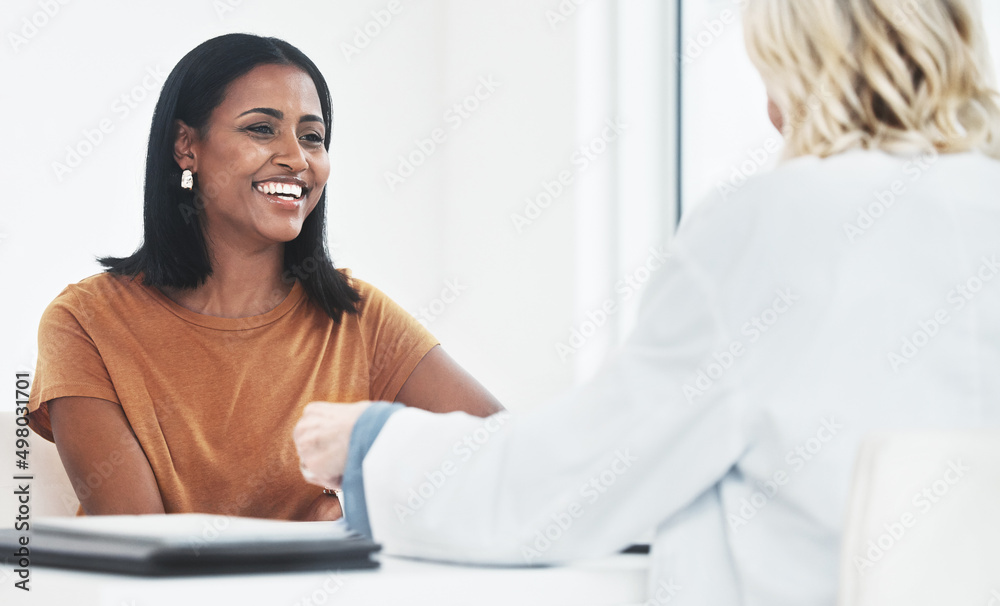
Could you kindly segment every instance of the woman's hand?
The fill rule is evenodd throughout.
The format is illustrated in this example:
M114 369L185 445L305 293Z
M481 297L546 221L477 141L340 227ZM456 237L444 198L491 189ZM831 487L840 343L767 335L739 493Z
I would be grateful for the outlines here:
M323 493L319 495L312 503L307 511L303 521L331 521L336 520L342 517L343 513L339 498L335 495Z
M322 402L314 402L307 405L293 432L293 436L299 457L303 475L308 482L327 488L340 488L347 459L351 433L357 420L372 403L367 401L354 404L346 404Z

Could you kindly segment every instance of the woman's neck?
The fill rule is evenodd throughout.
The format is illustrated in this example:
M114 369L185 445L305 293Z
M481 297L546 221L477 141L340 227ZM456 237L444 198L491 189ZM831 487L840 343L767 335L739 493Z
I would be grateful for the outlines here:
M283 264L284 244L277 244L254 250L237 250L217 241L214 246L210 246L209 256L212 264L212 273L201 286L193 289L161 288L162 292L169 298L186 309L200 314L226 318L239 318L263 314L278 306L291 291L294 281L283 279Z

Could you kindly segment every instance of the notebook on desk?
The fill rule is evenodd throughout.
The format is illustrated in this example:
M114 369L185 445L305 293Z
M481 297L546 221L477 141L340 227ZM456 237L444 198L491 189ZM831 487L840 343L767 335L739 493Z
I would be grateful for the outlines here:
M372 568L379 566L371 556L380 549L378 545L350 531L343 522L293 522L198 514L107 516L38 519L31 523L28 547L31 565L148 576L231 574L316 570L338 570ZM11 530L0 530L0 552L9 554L20 550L19 538L26 533Z

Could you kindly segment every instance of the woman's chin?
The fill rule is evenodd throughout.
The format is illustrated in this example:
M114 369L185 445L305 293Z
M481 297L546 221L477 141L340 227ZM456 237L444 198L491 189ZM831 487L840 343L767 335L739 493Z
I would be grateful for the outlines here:
M291 224L279 226L274 226L267 229L261 230L265 238L271 241L285 243L292 241L301 233L301 222L296 222L295 224Z

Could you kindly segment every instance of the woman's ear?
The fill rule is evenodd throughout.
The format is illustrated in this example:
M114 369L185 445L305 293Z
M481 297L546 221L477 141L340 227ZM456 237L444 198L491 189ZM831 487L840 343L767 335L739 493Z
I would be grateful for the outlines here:
M176 132L174 144L174 159L182 170L186 169L191 171L197 173L197 158L195 152L196 131L181 120L175 120L175 127Z
M780 108L769 94L767 109L769 118L772 124L778 131L780 133L784 134L784 118Z

